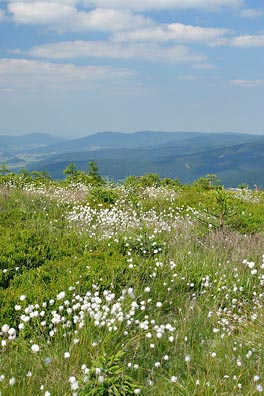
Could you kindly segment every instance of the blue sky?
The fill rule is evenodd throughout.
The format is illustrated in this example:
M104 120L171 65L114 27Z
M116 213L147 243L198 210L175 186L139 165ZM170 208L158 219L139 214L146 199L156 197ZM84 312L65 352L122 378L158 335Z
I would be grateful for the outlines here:
M47 132L57 136L77 137L100 131L110 130L127 132L141 130L192 131L218 132L231 131L254 133L264 133L263 115L264 87L264 0L56 0L34 1L0 0L0 134L17 135L34 132Z

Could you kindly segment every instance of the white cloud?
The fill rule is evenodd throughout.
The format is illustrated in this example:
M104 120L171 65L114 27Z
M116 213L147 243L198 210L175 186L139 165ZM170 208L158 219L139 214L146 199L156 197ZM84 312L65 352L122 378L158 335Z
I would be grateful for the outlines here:
M223 7L239 7L243 6L244 2L243 0L84 0L84 4L91 6L111 8L118 8L129 9L139 11L155 9L182 9L199 8L207 10L215 9Z
M229 45L235 47L264 47L264 34L260 34L262 35L243 35L235 37L230 40Z
M226 29L212 28L206 28L198 26L186 25L179 23L174 23L170 24L165 24L151 27L143 29L136 29L132 31L124 32L120 32L113 35L113 40L118 41L133 41L137 42L148 41L152 41L160 42L167 41L190 42L199 42L203 43L208 41L215 40L229 32L230 31Z
M181 81L194 81L199 79L199 77L195 75L180 75L179 77L178 75L178 80Z
M234 80L230 81L230 84L236 86L244 87L246 88L257 87L264 86L264 80L242 80L236 79L238 80Z
M110 41L87 41L77 40L75 41L70 41L60 42L53 44L48 44L32 48L28 55L41 58L60 59L69 59L87 57L122 59L141 59L149 61L155 61L165 63L175 63L184 62L197 63L206 62L207 58L205 55L195 53L188 47L181 45L177 46L163 47L154 43L118 43Z
M249 19L254 19L256 18L264 15L264 10L254 9L245 9L241 11L240 14L242 17L251 18Z
M192 66L194 69L203 70L213 70L217 68L217 67L209 63L202 63L200 64L196 64Z
M134 76L134 73L126 69L115 69L110 67L96 66L79 66L72 64L62 64L23 59L0 59L0 87L3 91L7 86L11 89L23 89L27 90L33 87L38 88L40 87L45 89L50 88L55 90L59 88L67 89L65 88L84 89L88 88L96 82L107 81L111 83L117 81L126 79Z
M60 4L55 2L51 3L51 2L38 1L36 2L16 2L9 4L8 8L9 12L13 15L14 20L19 23L30 24L48 24L56 23L60 20L65 20L70 19L74 10L71 5L65 4Z
M134 14L131 10L120 10L103 8L103 9L98 8L87 12L83 10L81 11L76 8L74 2L68 1L58 2L44 1L24 2L13 2L8 5L8 9L16 23L26 24L45 25L57 30L63 30L78 31L87 30L116 31L131 28L131 27L136 28L144 26L148 26L152 24L151 19L143 16Z
M0 22L2 22L5 18L5 13L1 8L0 10Z

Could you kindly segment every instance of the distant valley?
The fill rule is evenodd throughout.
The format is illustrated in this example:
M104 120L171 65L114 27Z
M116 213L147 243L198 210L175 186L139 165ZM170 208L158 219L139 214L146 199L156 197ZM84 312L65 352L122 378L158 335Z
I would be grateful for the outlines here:
M227 187L245 183L251 186L255 185L264 186L264 137L260 135L233 133L172 132L161 132L143 131L134 133L102 132L72 140L60 139L47 134L33 134L16 137L0 136L0 161L5 162L9 170L18 172L22 169L46 171L54 178L64 178L63 170L70 162L74 162L78 169L86 170L88 162L93 160L97 162L101 174L109 180L122 180L131 174L139 176L145 173L157 173L162 177L178 178L183 183L189 183L209 173L215 173L222 183Z

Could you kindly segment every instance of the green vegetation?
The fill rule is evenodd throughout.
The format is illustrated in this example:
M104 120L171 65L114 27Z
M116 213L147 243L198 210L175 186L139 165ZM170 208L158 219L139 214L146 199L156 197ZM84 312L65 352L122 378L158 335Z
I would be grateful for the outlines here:
M264 392L263 304L264 270L264 193L245 188L233 191L225 190L212 173L190 185L181 185L178 180L162 179L155 174L127 178L122 185L107 183L100 177L96 162L91 162L86 172L79 172L74 163L65 169L66 181L56 182L49 179L47 174L37 172L3 173L0 181L0 396L122 396L138 394L148 396L220 396L257 395Z

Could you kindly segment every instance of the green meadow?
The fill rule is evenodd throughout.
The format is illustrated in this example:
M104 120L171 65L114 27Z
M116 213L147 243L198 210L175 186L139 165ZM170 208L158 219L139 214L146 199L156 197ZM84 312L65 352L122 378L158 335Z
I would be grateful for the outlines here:
M50 181L45 174L39 172L1 175L0 183L0 396L124 396L129 395L162 396L253 396L264 392L264 345L263 341L264 287L264 192L246 189L226 190L211 174L190 185L182 185L178 180L160 179L156 174L148 174L139 178L130 176L120 185L104 182L93 162L88 173L78 172L72 163L66 169L66 181Z

